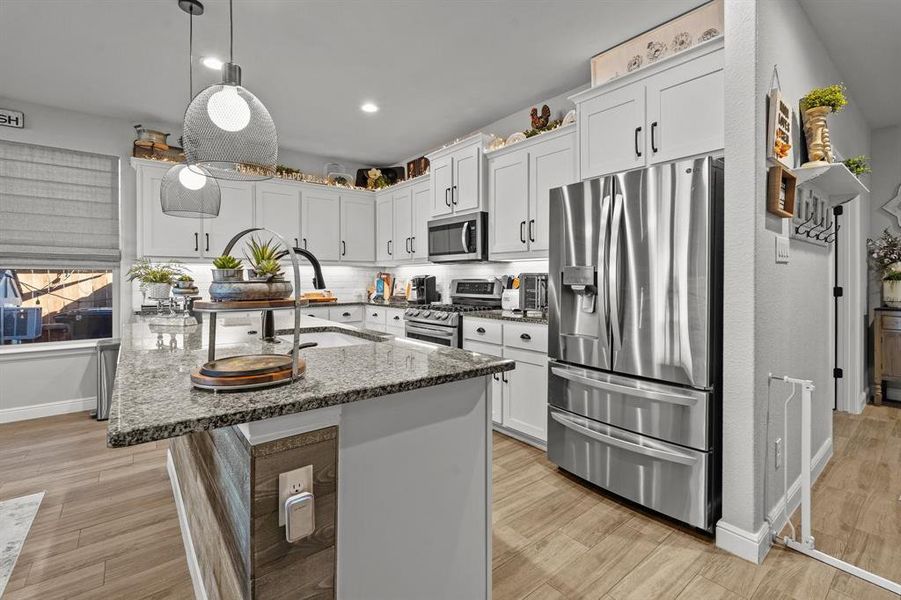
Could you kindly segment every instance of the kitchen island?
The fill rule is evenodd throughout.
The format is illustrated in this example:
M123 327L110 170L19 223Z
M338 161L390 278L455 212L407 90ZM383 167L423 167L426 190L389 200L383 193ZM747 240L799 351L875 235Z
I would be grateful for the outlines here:
M490 374L513 369L512 360L409 341L306 317L301 319L303 341L319 341L322 347L300 350L308 369L300 381L262 390L212 393L191 388L189 374L206 360L204 324L185 330L150 324L141 316L125 327L110 416L108 442L114 447L170 438L169 467L197 597L207 598L490 598L491 423L487 389ZM308 466L312 468L315 525L312 534L292 543L286 541L284 527L279 524L279 474ZM290 350L290 343L265 343L247 332L258 328L254 317L233 316L218 325L218 356Z

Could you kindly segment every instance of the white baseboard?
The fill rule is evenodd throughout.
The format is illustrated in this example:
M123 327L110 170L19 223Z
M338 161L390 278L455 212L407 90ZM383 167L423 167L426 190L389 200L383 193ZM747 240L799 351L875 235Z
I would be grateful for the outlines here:
M769 520L772 524L775 531L781 531L787 522L786 514L790 516L799 505L801 498L801 480L799 475L789 487L787 494L783 494L768 514ZM828 438L811 459L811 486L815 483L832 456L833 452L832 438ZM787 509L786 506L786 496L787 498Z
M197 559L187 518L186 511L177 475L172 457L171 450L167 450L167 469L172 487L186 555L196 600L208 600L199 563Z
M772 544L767 523L764 523L758 531L750 532L730 524L721 519L716 525L716 543L717 547L756 564L761 564Z
M854 414L858 414L862 413L867 403L869 395L869 389L867 388L860 393L857 399L856 406L850 407L852 408L851 412Z
M59 401L27 406L0 409L0 423L7 423L57 415L92 410L96 408L97 401L95 397L88 397L76 399Z

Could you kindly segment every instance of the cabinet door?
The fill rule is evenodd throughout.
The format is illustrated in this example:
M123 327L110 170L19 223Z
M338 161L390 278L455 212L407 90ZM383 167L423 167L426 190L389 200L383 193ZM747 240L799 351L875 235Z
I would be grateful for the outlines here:
M413 258L415 262L427 262L428 258L428 249L427 245L428 235L428 222L431 216L430 209L431 189L429 181L424 181L414 185L412 192L413 213L413 225L411 245L413 253Z
M514 359L517 367L512 371L505 373L506 378L503 407L503 426L546 442L547 400L547 363L545 354L512 349L504 347L504 357Z
M142 235L142 248L138 248L138 253L147 257L174 257L195 258L201 256L202 240L201 220L170 216L163 214L160 199L161 180L170 167L141 166L138 172L141 195L142 215L141 219Z
M724 88L723 51L717 51L672 68L648 79L647 84L647 118L649 162L653 163L670 161L685 157L712 152L724 148Z
M395 260L406 261L412 260L412 187L407 187L393 194L393 204L394 238L396 246L392 250Z
M393 232L394 222L393 195L389 192L377 197L376 206L376 261L380 264L391 263L394 259L393 255L394 249L394 234Z
M340 257L340 207L339 193L335 191L323 190L308 191L304 189L302 203L302 241L305 249L309 250L321 261L338 261Z
M375 203L371 197L341 196L341 260L347 262L372 262L375 258Z
M643 82L638 82L585 101L579 105L581 180L645 166L646 162L645 139L645 91Z
M492 409L492 421L500 425L503 424L503 399L505 383L504 379L509 377L510 371L503 374L498 373L491 375L491 380L489 391ZM497 346L483 342L471 340L464 340L463 345L464 350L495 356L501 355L503 351L501 346Z
M279 233L289 243L298 248L301 244L301 190L299 186L287 183L271 182L266 181L255 184L255 202L256 210L255 225L259 227L265 227Z
M480 145L475 145L459 150L453 154L453 184L450 197L454 213L478 210L481 206L481 162L484 158Z
M452 157L449 155L437 159L431 163L430 167L431 171L431 185L432 207L431 212L433 217L446 216L452 214L453 210L451 203L450 195L453 182L452 164L453 162Z
M531 252L547 252L549 248L548 231L548 207L550 190L576 181L574 150L575 134L569 134L564 137L556 138L532 148L529 153L529 219L527 235Z
M493 158L488 162L489 180L489 254L501 253L524 252L528 250L527 235L529 196L529 152L519 151Z
M217 218L203 220L204 233L201 248L205 257L215 257L220 255L224 250L227 243L238 233L253 226L253 186L252 182L219 180L221 199L220 212ZM232 255L241 257L243 245L249 239L244 237L232 251ZM264 232L257 234L261 239L268 240Z

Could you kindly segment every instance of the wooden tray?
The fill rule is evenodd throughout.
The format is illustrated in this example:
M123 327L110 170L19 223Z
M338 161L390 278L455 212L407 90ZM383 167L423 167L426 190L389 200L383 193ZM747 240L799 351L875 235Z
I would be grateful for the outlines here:
M290 366L286 369L262 374L243 376L213 377L202 374L199 369L191 374L192 384L197 388L209 390L225 390L234 391L268 387L292 382L292 372ZM298 374L303 375L306 367L305 362L301 359L298 365Z
M280 371L291 367L291 359L289 355L267 354L257 354L253 355L242 355L226 357L205 363L199 370L202 375L210 377L234 377L258 375Z
M208 312L252 310L280 309L291 308L295 306L295 299L284 299L282 300L261 300L239 301L225 301L221 302L205 301L194 303L194 310L198 310ZM304 301L300 300L302 306Z

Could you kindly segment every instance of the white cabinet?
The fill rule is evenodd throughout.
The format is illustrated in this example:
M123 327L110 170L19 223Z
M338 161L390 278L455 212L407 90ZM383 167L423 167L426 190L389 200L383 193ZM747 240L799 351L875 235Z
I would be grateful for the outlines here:
M386 332L390 333L396 337L405 337L405 329L404 316L405 310L400 308L389 308L385 308L386 312L385 318L386 324Z
M677 54L636 72L580 93L570 98L577 104L581 180L720 150L724 147L724 113L723 40L718 38Z
M537 136L512 148L499 150L488 157L489 184L489 258L501 260L512 259L539 258L548 256L548 207L550 190L576 181L576 167L574 155L575 134L573 126L567 126L552 132Z
M256 183L254 196L256 213L255 218L255 226L267 228L278 233L289 243L297 247L301 247L301 188L294 184L272 180Z
M393 193L393 234L396 245L392 250L394 261L411 261L413 256L412 247L413 228L412 187L405 185Z
M338 190L328 190L323 186L323 190L304 190L302 205L302 237L303 247L312 253L321 261L327 262L332 261L336 262L340 260L340 196Z
M203 225L204 229L202 253L207 257L215 257L222 254L227 243L238 233L253 226L253 186L247 182L239 181L227 181L219 180L219 184L221 196L220 213L216 218L204 220ZM240 256L240 251L234 249L231 254ZM245 239L238 242L241 244L249 240Z
M387 309L388 308L370 305L363 305L363 309L365 314L365 328L382 332L386 331L386 317Z
M146 164L151 161L133 161L137 171L138 206L140 206L139 221L137 225L139 242L137 252L139 256L156 257L198 258L202 256L202 232L203 220L174 217L163 214L160 199L160 188L162 179L172 165L164 163Z
M493 376L491 383L492 418L498 430L516 435L525 441L538 445L546 443L547 395L547 325L523 323L464 317L463 334L463 349L513 359L516 363L516 369Z
M428 262L428 222L431 217L431 189L429 179L425 178L424 180L418 181L413 185L412 194L412 220L413 224L411 246L414 262Z
M430 161L432 208L432 216L436 217L473 212L483 210L483 199L486 193L486 168L484 150L488 137L479 133L428 155Z
M375 204L370 194L357 194L342 193L340 200L341 211L340 242L340 261L345 262L372 262L375 257Z
M393 194L390 190L377 195L376 204L376 261L380 264L387 264L393 262L394 217L393 198Z
M329 320L341 323L353 325L362 325L364 321L363 305L347 305L343 306L329 307Z

